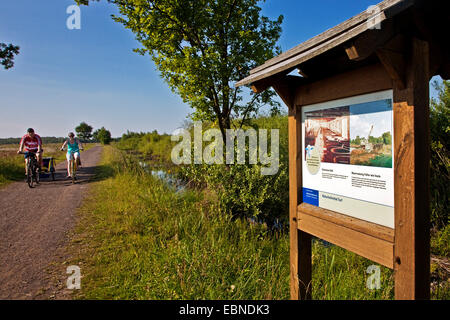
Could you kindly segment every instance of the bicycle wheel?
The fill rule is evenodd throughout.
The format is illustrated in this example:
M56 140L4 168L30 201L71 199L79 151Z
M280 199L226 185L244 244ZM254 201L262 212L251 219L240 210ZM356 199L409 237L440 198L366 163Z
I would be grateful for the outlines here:
M73 159L71 163L71 177L73 185L75 183L75 179L76 169L75 159Z
M40 182L40 172L39 167L37 162L36 160L34 164L35 180L36 184L39 184Z
M30 188L34 187L33 186L32 169L31 159L29 159L27 165L27 183Z

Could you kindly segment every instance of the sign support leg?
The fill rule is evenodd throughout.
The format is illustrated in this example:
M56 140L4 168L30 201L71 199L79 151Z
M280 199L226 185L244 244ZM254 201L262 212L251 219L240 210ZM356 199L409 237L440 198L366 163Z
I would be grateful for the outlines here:
M430 147L429 136L429 47L427 42L417 39L412 39L409 50L410 54L406 58L406 85L404 89L394 83L394 153L395 159L394 163L395 215L395 235L394 258L395 282L395 299L430 299L430 241L429 176Z
M297 108L290 106L288 122L289 128L289 200L290 239L290 285L291 299L295 300L304 299L311 299L311 275L312 271L311 258L311 235L298 230L297 217L297 210L298 206L302 201L302 166L301 168L302 149L301 114Z

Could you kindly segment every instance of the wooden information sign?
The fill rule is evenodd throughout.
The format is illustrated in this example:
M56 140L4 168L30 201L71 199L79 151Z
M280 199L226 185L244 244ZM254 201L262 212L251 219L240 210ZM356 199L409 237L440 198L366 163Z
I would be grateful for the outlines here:
M432 76L439 75L445 79L450 79L450 50L448 40L439 37L439 30L444 30L448 12L448 1L387 0L366 11L274 58L251 71L248 77L238 82L236 86L249 85L258 93L272 86L289 108L289 121L290 270L292 299L311 299L311 236L318 237L395 270L395 299L428 299L430 294L429 173L430 150L429 133L429 82ZM301 76L290 75L296 69Z

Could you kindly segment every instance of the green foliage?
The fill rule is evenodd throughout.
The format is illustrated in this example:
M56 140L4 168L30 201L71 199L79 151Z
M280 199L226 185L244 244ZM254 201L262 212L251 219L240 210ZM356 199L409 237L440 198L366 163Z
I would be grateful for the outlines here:
M392 141L392 137L390 132L385 132L379 137L369 136L368 142L374 144L382 144L391 145ZM360 145L362 141L362 138L358 136L356 136L356 138L352 140L351 139L351 144L358 145Z
M330 300L334 299L347 300L358 300L375 299L390 300L394 298L394 286L393 271L380 265L380 289L376 290L371 290L367 288L367 279L371 275L367 273L367 269L373 262L342 248L329 244L319 240L313 240L312 251L313 252L312 259L313 270L312 277L312 290L314 299L323 300Z
M390 155L380 154L373 158L367 161L367 165L366 163L360 163L360 165L366 165L378 167L392 168L392 156Z
M361 139L358 134L355 139L351 140L351 144L360 145L361 143Z
M289 256L288 252L289 242L287 234L272 235L264 225L250 225L243 220L235 219L220 210L216 203L200 192L187 190L177 194L163 182L154 177L124 166L117 162L122 157L107 146L101 174L103 175L109 165L114 171L113 176L96 184L92 191L92 201L85 201L81 213L81 221L70 252L81 256L73 256L73 261L83 261L83 285L79 293L81 298L92 299L287 299L289 295Z
M111 141L111 133L103 127L97 130L96 130L95 134L96 140L97 140L103 144L109 144Z
M149 54L160 72L162 77L169 85L173 92L179 94L184 101L194 108L193 119L216 121L223 134L225 128L230 128L232 118L246 118L263 106L278 108L279 103L272 99L275 94L273 90L267 90L262 93L245 95L242 88L235 88L233 83L247 76L251 69L271 58L280 51L276 44L281 32L282 15L275 22L260 14L259 0L196 0L160 1L123 0L115 2L122 16L114 16L114 20L122 24L136 35L136 39L142 44L142 48L135 50L141 54Z
M450 224L447 224L443 229L436 231L432 234L431 241L431 252L436 255L446 257L450 257Z
M10 182L19 180L24 177L24 164L23 157L16 155L11 155L7 156L1 155L0 158L0 187Z
M205 186L216 193L222 210L238 217L255 217L270 224L277 220L286 220L288 209L288 178L288 132L286 115L252 119L249 123L249 127L269 129L279 129L280 144L279 149L280 162L278 172L274 175L261 175L261 164L252 165L248 164L218 165L210 165L204 164L183 166L180 171L180 176L194 185ZM270 138L270 130L267 134Z
M74 293L78 298L93 299L289 299L289 234L284 231L270 232L264 224L249 223L244 219L237 219L222 211L216 199L209 192L186 189L182 192L176 192L162 181L144 172L131 158L127 158L110 147L106 147L103 160L97 171L98 182L93 186L89 200L84 202L74 240L68 250L73 255L67 263L74 264L83 262L83 284L81 290ZM393 272L381 266L381 290L368 290L366 284L368 277L367 268L372 262L346 250L314 239L312 249L313 299L393 299ZM432 292L432 298L448 299L448 286Z
M386 145L391 145L392 143L392 137L390 132L386 132L382 134L383 143Z
M93 127L84 122L81 122L80 125L75 128L77 135L82 141L87 141L91 139L92 137L92 133Z
M449 158L450 146L450 81L443 81L442 84L435 83L434 85L438 92L438 99L432 99L430 109L431 154L430 186L431 198L431 221L434 226L440 229L448 225L449 220L450 202L450 191L449 187L450 177L450 162Z
M18 55L19 53L20 47L15 45L11 44L0 43L0 63L5 69L9 69L13 67L14 65L14 55Z
M384 143L383 142L383 137L377 137L369 136L368 142L374 144Z
M166 134L160 134L155 130L150 133L142 133L128 132L124 134L116 145L119 149L141 154L145 160L150 160L162 163L169 164L171 161L171 150L175 143L171 141L170 135Z

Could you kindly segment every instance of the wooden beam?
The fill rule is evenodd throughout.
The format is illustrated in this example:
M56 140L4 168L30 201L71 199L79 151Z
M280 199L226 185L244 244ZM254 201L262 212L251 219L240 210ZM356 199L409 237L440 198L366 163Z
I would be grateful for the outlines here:
M302 70L304 69L298 68L297 69L298 73L304 78L308 78L308 75Z
M396 52L386 49L377 49L376 53L380 61L383 65L391 78L396 84L401 89L405 88L405 80L406 68L404 55L402 53Z
M298 80L294 79L298 77L294 77L287 75L294 69L290 69L283 72L255 82L251 84L251 88L254 93L258 93L262 92L275 84L279 83L283 86L284 86L288 83L293 83L297 81Z
M368 26L367 22L373 15L373 10L365 10L365 11L322 33L302 43L291 49L286 51L275 57L267 61L262 65L257 67L250 71L250 74L254 74L281 62L285 61L293 56L298 55L306 51L318 46L329 39L347 32L358 25ZM385 0L378 4L377 3L378 11L385 17L391 17L408 8L414 4L414 0Z
M268 88L271 85L266 82L261 81L254 83L250 86L252 90L254 93L258 93L262 92Z
M427 42L413 38L411 42L411 51L406 68L406 85L404 89L395 86L393 110L394 114L394 167L395 239L394 255L395 285L395 299L429 299L430 295L430 233L429 182L430 143L429 130L429 47Z
M273 87L277 93L286 105L290 108L294 108L294 100L296 88L302 84L305 79L300 77L292 76L288 75L280 79L280 78L272 84Z
M373 223L356 218L333 211L322 208L305 203L303 203L298 206L298 212L299 212L322 219L322 220L326 220L332 223L337 224L372 237L394 243L394 229ZM391 255L391 259L393 262L393 258Z
M393 261L394 243L374 237L347 227L341 224L335 223L317 216L314 216L301 211L298 211L298 225L299 229L327 241L367 258L375 262L390 268L393 268Z
M318 45L312 49L304 52L298 55L293 56L290 58L279 63L273 65L260 71L249 75L249 76L235 84L236 87L249 84L280 73L286 70L297 67L302 63L312 59L338 46L343 44L368 30L368 26L365 22L356 26L352 29ZM380 23L382 23L386 17L382 17Z
M392 81L391 79L381 64L377 64L368 66L333 76L325 79L302 85L296 86L295 99L295 105L306 105L359 95L379 91L390 89L392 88Z
M311 298L311 277L312 273L311 254L311 236L304 232L298 230L297 219L297 206L302 200L302 178L301 153L302 147L301 112L296 108L291 106L289 109L288 123L289 137L289 218L290 232L290 285L291 299L295 300Z
M356 61L360 60L361 56L361 55L358 51L357 47L353 43L349 46L346 46L345 49L347 55L350 60L356 60Z
M369 30L362 34L357 37L348 44L344 46L346 52L349 59L355 61L360 61L366 59L371 55L375 53L376 50L384 45L392 39L395 35L394 25L392 20L388 20L383 22L380 29Z

